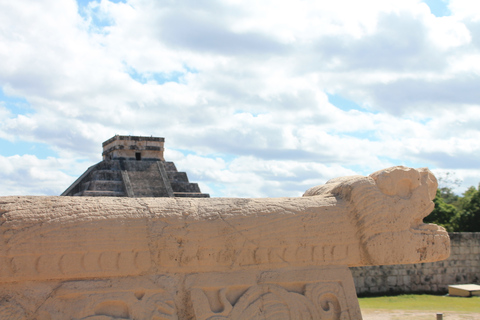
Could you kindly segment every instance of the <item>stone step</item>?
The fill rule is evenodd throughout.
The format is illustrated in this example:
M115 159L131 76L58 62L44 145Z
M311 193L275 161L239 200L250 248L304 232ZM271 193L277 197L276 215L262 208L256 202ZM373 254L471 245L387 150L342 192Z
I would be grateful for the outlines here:
M144 171L129 171L128 175L134 196L137 197L141 197L145 196L152 197L164 197L168 196L168 192L164 182L157 165L156 164L149 167Z
M172 184L173 183L175 182L182 183L188 183L189 181L186 173L184 172L179 172L167 171L168 178Z
M197 183L174 182L173 182L171 182L172 190L175 192L197 193L199 193L201 192L199 187Z
M104 160L88 169L67 191L64 195L74 195L79 196L84 194L84 191L103 191L107 192L104 196L110 196L109 192L113 192L112 196L118 196L117 193L121 193L125 196L134 197L172 197L174 192L178 193L178 197L188 197L191 193L194 197L198 197L201 192L198 184L189 182L186 172L178 172L174 162L153 161L149 160L143 161L117 160ZM208 197L207 193L199 197Z
M124 197L126 196L124 192L114 191L107 191L101 190L103 191L88 190L86 190L78 194L75 194L75 196L79 196L98 197Z
M174 163L172 162L166 161L168 162L164 162L165 170L168 172L177 172L177 169Z
M111 191L122 192L124 191L123 182L124 181L104 180L93 180L95 181L91 181L89 185L87 190L98 191Z
M203 193L198 193L180 192L174 192L174 197L183 197L200 198L209 198L209 194Z
M114 170L97 170L93 172L92 171L91 178L93 180L109 180L122 181L121 172L122 171Z

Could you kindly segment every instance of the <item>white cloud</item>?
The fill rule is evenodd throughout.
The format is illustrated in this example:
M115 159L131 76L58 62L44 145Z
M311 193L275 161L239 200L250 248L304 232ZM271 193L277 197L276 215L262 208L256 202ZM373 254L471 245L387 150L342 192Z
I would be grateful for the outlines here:
M476 169L470 169L466 170L460 169L461 170L437 169L432 170L434 174L439 180L439 187L446 187L451 188L457 194L461 194L466 191L469 187L473 186L476 188L478 188L480 184L480 170Z
M0 86L6 95L24 98L30 107L28 112L19 113L5 100L0 106L0 139L45 143L58 154L58 159L18 162L35 169L23 174L32 181L51 183L39 172L68 172L71 180L83 170L64 168L58 161L74 162L73 158L92 163L100 160L101 142L116 134L164 136L172 149L171 155L197 183L204 181L204 187L223 196L268 196L298 194L310 183L355 172L365 174L391 164L408 164L467 171L478 155L479 85L478 56L480 25L474 11L465 9L474 2L451 0L449 6L452 16L440 18L433 16L427 6L419 0L397 1L337 1L331 2L247 1L183 2L136 0L115 3L104 0L79 8L74 1L40 1L34 3L20 0L0 3ZM327 93L353 100L359 107L347 111L329 103ZM15 190L30 192L26 185Z
M449 9L452 13L452 15L459 19L463 20L470 19L474 21L480 20L480 5L477 1L465 0L450 0L448 6Z
M63 160L50 157L46 159L39 159L32 155L17 156L6 157L0 156L0 179L2 182L0 185L0 195L59 195L73 182L72 177L63 172L62 170L72 169L76 165Z
M446 17L437 17L428 19L427 24L429 24L430 32L430 38L436 46L441 49L445 50L464 45L469 44L471 40L471 35L466 25L451 16Z
M290 160L264 160L249 156L239 157L230 162L226 162L221 158L211 158L193 155L189 155L185 157L179 157L175 162L178 170L188 170L189 181L201 181L209 189L214 190L217 196L263 197L270 196L300 196L309 188L315 185L322 184L334 177L356 174L353 170L346 169L339 165L326 165L316 162L301 162Z

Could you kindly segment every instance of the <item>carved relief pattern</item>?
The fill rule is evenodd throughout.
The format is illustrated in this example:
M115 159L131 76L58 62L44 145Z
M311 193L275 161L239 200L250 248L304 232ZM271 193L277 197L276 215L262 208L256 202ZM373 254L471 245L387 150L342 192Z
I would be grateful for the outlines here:
M271 284L265 284L252 287L240 298L233 308L228 318L231 319L255 319L259 318L272 319L319 319L317 311L311 301L307 300L305 296L297 293L289 292L279 286Z
M43 278L52 279L87 278L99 276L105 274L120 276L136 275L146 271L151 267L151 253L147 251L112 251L60 253L52 253L40 255L34 255L0 256L0 280L9 282L16 278ZM278 265L287 262L300 262L306 264L341 264L348 259L349 251L354 251L350 245L339 244L328 246L304 246L297 248L269 248L247 247L238 251L218 250L212 249L208 252L204 248L199 248L195 251L185 250L181 252L180 259L167 255L168 250L161 250L159 265L172 267L176 266L180 267L193 266L232 264L223 256L236 256L234 265L243 266L262 264Z
M311 264L327 265L338 264L345 264L349 257L349 252L357 252L356 244L341 244L322 246L317 246L311 245L296 247L282 247L262 248L247 245L239 250L196 247L193 245L183 244L183 248L180 252L178 259L172 254L173 250L164 250L159 253L160 258L158 264L162 266L173 267L190 267L214 265L226 265L231 266L233 261L233 266L243 266L263 264L270 264L278 266L282 264L293 263L310 265Z
M120 252L106 251L103 252L67 253L35 255L26 255L10 257L0 257L0 279L8 280L16 277L21 278L25 276L32 278L39 276L52 279L58 279L76 277L90 277L106 273L114 275L131 275L138 274L147 270L150 266L150 251L132 251Z
M414 170L402 167L395 167L377 172L368 177L357 176L335 179L323 186L312 188L301 198L255 199L159 199L124 199L68 197L7 197L0 199L0 291L0 319L87 319L94 320L117 319L177 319L177 312L181 317L201 320L240 319L305 319L344 320L361 319L353 281L347 266L427 262L445 258L449 256L449 237L444 229L422 224L422 218L434 208L436 180L427 169Z
M319 314L319 319L334 320L344 320L351 319L351 315L348 314L348 309L345 298L343 288L340 284L333 282L326 282L324 283L310 284L306 285L305 296L318 308Z
M110 282L100 281L99 285L92 281L87 287L80 283L67 283L58 289L58 293L49 298L35 314L35 319L42 320L67 319L87 319L91 320L96 319L140 319L173 320L177 318L175 305L172 294L160 288L152 288L152 286L148 286L149 288L140 287L133 281L127 282L123 284L120 282Z
M218 301L212 301L212 295L207 293L204 289L196 288L192 290L192 299L195 311L196 319L200 320L241 319L297 319L348 320L359 319L358 315L350 314L342 285L338 282L320 282L322 283L304 284L302 292L290 291L277 284L262 284L249 287L235 300L228 297L228 288L220 289L217 294Z

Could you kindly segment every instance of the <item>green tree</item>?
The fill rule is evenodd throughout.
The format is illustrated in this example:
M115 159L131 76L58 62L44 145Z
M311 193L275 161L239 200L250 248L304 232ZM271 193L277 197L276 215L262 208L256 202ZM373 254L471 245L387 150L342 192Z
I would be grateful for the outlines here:
M478 188L471 187L463 194L463 198L459 199L461 210L460 215L456 217L454 222L458 225L458 231L463 232L480 232L480 184Z
M435 207L431 214L423 219L425 223L434 223L443 226L449 232L454 232L458 230L457 219L460 214L460 210L454 205L451 203L455 203L458 201L458 197L450 189L445 187L437 190L436 196L433 202L435 203Z
M454 206L458 208L459 207L459 203L458 202L460 198L459 196L454 193L450 187L442 187L437 190L437 197L441 197L445 203L454 205Z

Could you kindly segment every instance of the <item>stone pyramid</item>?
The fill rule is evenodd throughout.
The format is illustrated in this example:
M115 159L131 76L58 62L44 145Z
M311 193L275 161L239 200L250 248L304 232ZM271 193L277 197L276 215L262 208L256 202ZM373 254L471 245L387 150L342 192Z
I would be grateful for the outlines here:
M103 161L90 167L69 187L60 195L65 196L79 196L134 197L184 197L207 198L209 194L201 193L198 184L189 182L186 172L178 172L174 163L165 161L163 156L165 139L158 137L128 136L116 135L103 143Z

